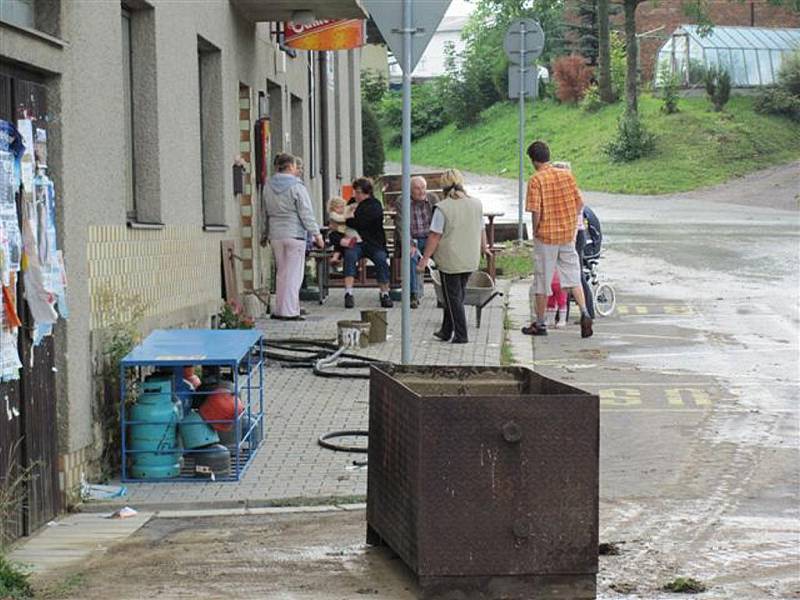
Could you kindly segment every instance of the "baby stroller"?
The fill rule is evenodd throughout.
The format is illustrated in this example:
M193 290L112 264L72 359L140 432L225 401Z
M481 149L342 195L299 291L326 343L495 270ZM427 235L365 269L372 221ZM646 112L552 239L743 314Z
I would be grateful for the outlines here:
M603 317L611 315L615 308L616 301L614 288L610 284L603 282L599 268L603 239L601 226L597 215L588 206L584 206L584 224L586 236L582 266L582 274L589 285L594 303L595 314ZM569 303L566 314L569 320Z
M608 316L613 313L616 301L614 288L609 284L602 281L599 269L603 237L600 222L593 210L585 205L584 210L584 223L586 235L586 244L584 248L583 262L582 264L583 276L589 284L593 297L596 315Z

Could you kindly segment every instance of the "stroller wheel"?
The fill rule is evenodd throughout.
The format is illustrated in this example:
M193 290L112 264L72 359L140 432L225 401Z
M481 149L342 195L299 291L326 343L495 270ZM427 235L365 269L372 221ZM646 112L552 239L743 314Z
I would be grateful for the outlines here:
M614 310L616 301L614 289L609 284L601 283L594 290L594 305L596 313L604 317L612 314Z

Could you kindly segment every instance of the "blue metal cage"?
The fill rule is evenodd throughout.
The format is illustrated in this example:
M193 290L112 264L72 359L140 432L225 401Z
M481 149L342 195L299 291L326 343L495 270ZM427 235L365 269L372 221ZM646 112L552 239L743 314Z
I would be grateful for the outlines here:
M122 456L122 482L214 481L239 481L264 440L264 340L261 332L256 330L224 330L178 329L154 331L120 362L120 416ZM233 396L233 414L231 419L202 420L196 411L190 409L192 398L199 400L220 391L194 391L186 387L179 369L188 366L218 369L227 386L225 392ZM198 447L184 447L175 431L185 420L188 432L191 427L196 440L197 427L229 430L227 450L231 453L229 463L219 476L202 464L213 458L220 460L220 446L210 444ZM209 436L210 443L219 436ZM159 376L147 378L154 373Z

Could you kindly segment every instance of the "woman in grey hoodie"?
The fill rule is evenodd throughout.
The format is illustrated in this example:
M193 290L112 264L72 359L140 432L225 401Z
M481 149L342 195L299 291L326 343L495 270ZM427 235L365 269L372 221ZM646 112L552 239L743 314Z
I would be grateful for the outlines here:
M307 233L313 235L316 245L321 248L324 244L319 227L314 217L311 199L303 182L299 177L299 170L296 158L290 154L282 153L277 156L274 163L276 173L266 181L263 192L268 238L271 244L277 267L276 290L276 301L272 311L272 318L286 320L302 320L300 313L299 291L302 283L304 272Z

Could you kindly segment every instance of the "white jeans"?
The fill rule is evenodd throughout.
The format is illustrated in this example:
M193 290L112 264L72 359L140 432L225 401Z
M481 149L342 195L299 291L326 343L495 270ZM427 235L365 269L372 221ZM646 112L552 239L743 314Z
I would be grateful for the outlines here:
M288 239L271 240L271 244L276 263L277 276L276 281L276 300L272 312L275 316L290 317L298 316L300 312L299 292L302 284L304 273L306 240Z

